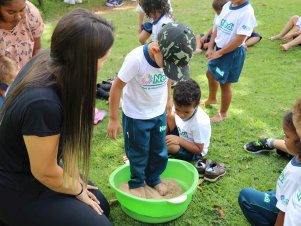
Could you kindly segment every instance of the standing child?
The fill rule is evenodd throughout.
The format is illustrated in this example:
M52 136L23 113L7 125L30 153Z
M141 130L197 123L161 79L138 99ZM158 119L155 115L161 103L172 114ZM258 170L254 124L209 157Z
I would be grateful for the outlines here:
M173 21L171 8L170 1L164 0L140 0L139 2L139 6L141 7L138 8L139 14L139 26L141 26L141 32L139 29L139 41L142 45L146 43L149 37L151 36L152 41L158 40L157 39L157 37L158 33L164 25L168 23ZM149 19L150 17L150 22L149 22L142 24L143 19L145 14Z
M190 28L185 25L180 23L173 22L165 25L158 34L158 40L132 50L127 56L114 82L110 92L110 120L108 126L108 136L115 139L117 134L121 129L119 119L118 111L121 94L123 91L122 112L122 122L125 148L126 154L130 162L131 180L128 182L131 194L141 197L145 197L144 188L145 183L154 188L162 195L167 194L166 185L161 182L160 177L161 173L165 170L168 157L165 140L166 136L166 115L165 111L167 104L170 88L167 87L168 78L176 80L189 79L189 68L188 63L192 56L195 49L196 43L194 35Z
M168 152L176 158L188 161L196 160L207 154L210 142L211 130L210 120L207 114L198 106L201 98L201 91L199 85L194 80L180 81L175 85L173 93L174 108L172 113L167 116L167 126L169 131L166 137L166 141Z
M272 41L277 40L281 40L287 43L281 45L280 47L281 49L286 51L293 46L301 44L301 17L296 15L293 15L281 31L280 33L274 36L270 37L271 42Z
M197 45L196 48L195 54L201 53L202 51L202 49L207 49L213 32L216 28L217 19L221 12L223 7L229 0L213 0L212 6L215 12L215 14L212 28L205 34L200 34L196 36Z
M220 122L227 118L228 114L228 110L232 99L232 83L237 82L242 70L245 58L245 52L244 43L248 36L250 36L255 26L256 21L253 8L247 0L232 0L225 4L218 19L217 28L213 34L207 50L206 55L209 60L207 74L209 89L209 95L208 99L202 101L202 104L208 105L217 103L217 97L216 97L218 86L219 84L221 88L221 106L219 112L211 118L211 122ZM214 45L216 45L216 48L214 52Z
M292 111L286 113L283 119L283 128L285 136L285 144L287 148L295 157L289 162L280 175L278 179L276 192L262 192L248 188L241 190L238 199L238 201L243 213L249 222L253 225L283 225L284 217L287 210L287 206L293 194L301 185L301 143L295 127L293 123L293 114Z
M18 70L17 64L11 59L5 56L0 56L0 107L2 106L7 88L11 85L15 78Z

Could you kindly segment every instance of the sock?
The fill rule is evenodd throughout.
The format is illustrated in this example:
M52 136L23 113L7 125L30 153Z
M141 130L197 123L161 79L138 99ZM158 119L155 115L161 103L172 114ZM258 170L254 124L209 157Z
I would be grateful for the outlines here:
M268 138L267 140L267 144L270 148L274 148L274 143L275 139L271 138Z

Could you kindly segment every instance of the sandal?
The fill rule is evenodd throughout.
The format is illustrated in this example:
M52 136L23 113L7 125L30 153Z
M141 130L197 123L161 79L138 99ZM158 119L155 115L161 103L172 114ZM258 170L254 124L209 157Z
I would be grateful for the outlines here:
M227 117L228 116L222 116L220 112L219 111L216 115L210 118L210 121L213 123L224 121Z

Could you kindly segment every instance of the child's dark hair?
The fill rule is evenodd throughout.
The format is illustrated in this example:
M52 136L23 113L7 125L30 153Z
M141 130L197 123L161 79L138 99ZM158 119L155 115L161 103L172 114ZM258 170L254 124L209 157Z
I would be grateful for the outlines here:
M293 112L294 111L290 110L286 112L285 113L283 117L283 122L290 130L291 128L291 131L297 134L296 129L293 122Z
M212 6L215 11L221 11L223 7L229 0L213 0Z
M173 92L173 99L175 103L179 106L187 106L192 105L196 106L199 104L201 96L201 90L199 85L198 85L196 81L189 79L191 80L182 81L178 82L175 86Z
M139 0L139 3L142 8L147 16L147 17L151 17L149 16L151 15L149 14L158 12L162 14L169 14L170 9L170 5L168 4L168 0Z

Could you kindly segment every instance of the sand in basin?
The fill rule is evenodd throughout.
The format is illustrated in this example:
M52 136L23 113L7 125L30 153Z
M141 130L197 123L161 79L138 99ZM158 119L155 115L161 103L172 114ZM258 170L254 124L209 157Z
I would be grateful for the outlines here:
M179 196L184 192L179 186L176 182L175 180L171 179L162 178L161 181L165 184L167 185L168 190L168 194L164 196L161 196L154 188L150 187L147 185L145 185L145 190L146 198L149 199L168 199L173 198ZM128 185L128 183L126 182L119 187L119 189L127 193L130 193Z

